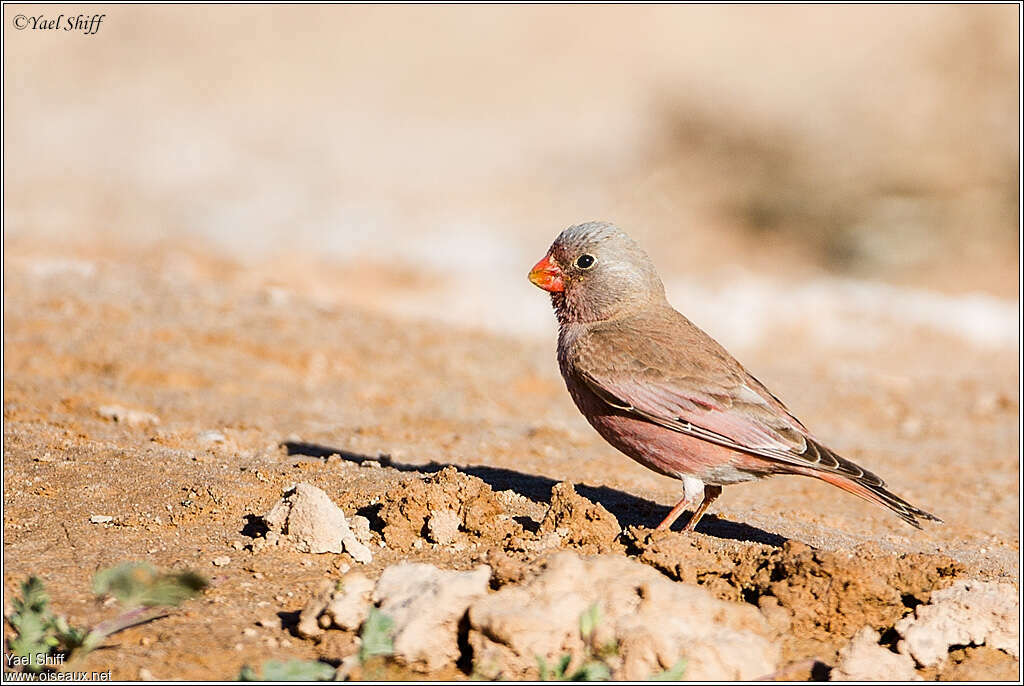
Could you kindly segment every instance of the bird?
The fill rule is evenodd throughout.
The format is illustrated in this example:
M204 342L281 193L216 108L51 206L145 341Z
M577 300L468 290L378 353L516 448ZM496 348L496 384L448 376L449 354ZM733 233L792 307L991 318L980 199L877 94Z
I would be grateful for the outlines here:
M611 222L587 222L564 229L528 274L530 282L549 293L558 325L557 361L569 394L584 417L610 445L650 470L682 481L682 497L656 529L669 529L687 506L696 506L683 530L692 532L725 486L785 473L814 477L892 511L919 530L919 520L943 521L890 492L881 478L824 446L787 407L717 342L669 304L664 286L650 257L633 239Z

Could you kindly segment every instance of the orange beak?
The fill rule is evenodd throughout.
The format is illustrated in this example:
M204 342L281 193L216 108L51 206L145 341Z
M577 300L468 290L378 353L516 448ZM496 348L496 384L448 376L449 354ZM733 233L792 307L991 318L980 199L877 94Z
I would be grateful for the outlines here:
M543 259L538 262L529 273L529 280L541 289L551 292L564 292L564 287L563 274L559 268L551 259L550 255L546 255Z

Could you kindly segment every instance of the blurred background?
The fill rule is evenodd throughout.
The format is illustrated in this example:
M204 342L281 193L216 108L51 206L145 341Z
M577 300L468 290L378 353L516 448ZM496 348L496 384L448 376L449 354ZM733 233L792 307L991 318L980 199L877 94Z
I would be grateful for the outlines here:
M292 293L404 317L436 319L519 337L554 338L547 299L524 275L564 226L593 219L616 221L647 247L664 275L673 304L728 345L748 348L799 324L802 334L834 345L885 346L887 325L906 322L985 347L1018 345L1019 60L1018 6L304 6L4 6L5 75L4 242L38 271L90 270L98 259L145 254L170 278L235 280L281 299ZM15 29L15 14L56 16L106 14L97 34Z

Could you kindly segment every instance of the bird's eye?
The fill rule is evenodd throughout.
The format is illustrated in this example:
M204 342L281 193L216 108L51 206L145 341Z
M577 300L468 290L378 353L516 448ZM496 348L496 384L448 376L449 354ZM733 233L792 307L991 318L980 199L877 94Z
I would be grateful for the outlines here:
M588 269L592 267L595 263L595 259L592 255L588 254L582 254L577 258L575 262L575 266L581 269Z

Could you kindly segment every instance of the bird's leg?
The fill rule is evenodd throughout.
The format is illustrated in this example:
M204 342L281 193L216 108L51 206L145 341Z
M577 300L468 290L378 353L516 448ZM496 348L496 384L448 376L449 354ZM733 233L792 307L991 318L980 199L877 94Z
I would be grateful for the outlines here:
M689 497L684 496L672 509L660 524L656 526L656 530L660 530L669 529L683 511L685 507L690 501Z
M718 498L722 491L722 487L715 485L705 485L704 492L704 497L701 503L690 519L684 527L683 531L693 531L700 520L712 503Z
M680 475L683 485L683 497L672 509L660 524L656 528L656 530L662 530L669 529L682 512L685 507L690 504L696 502L698 495L706 492L705 484L699 479L690 475Z

